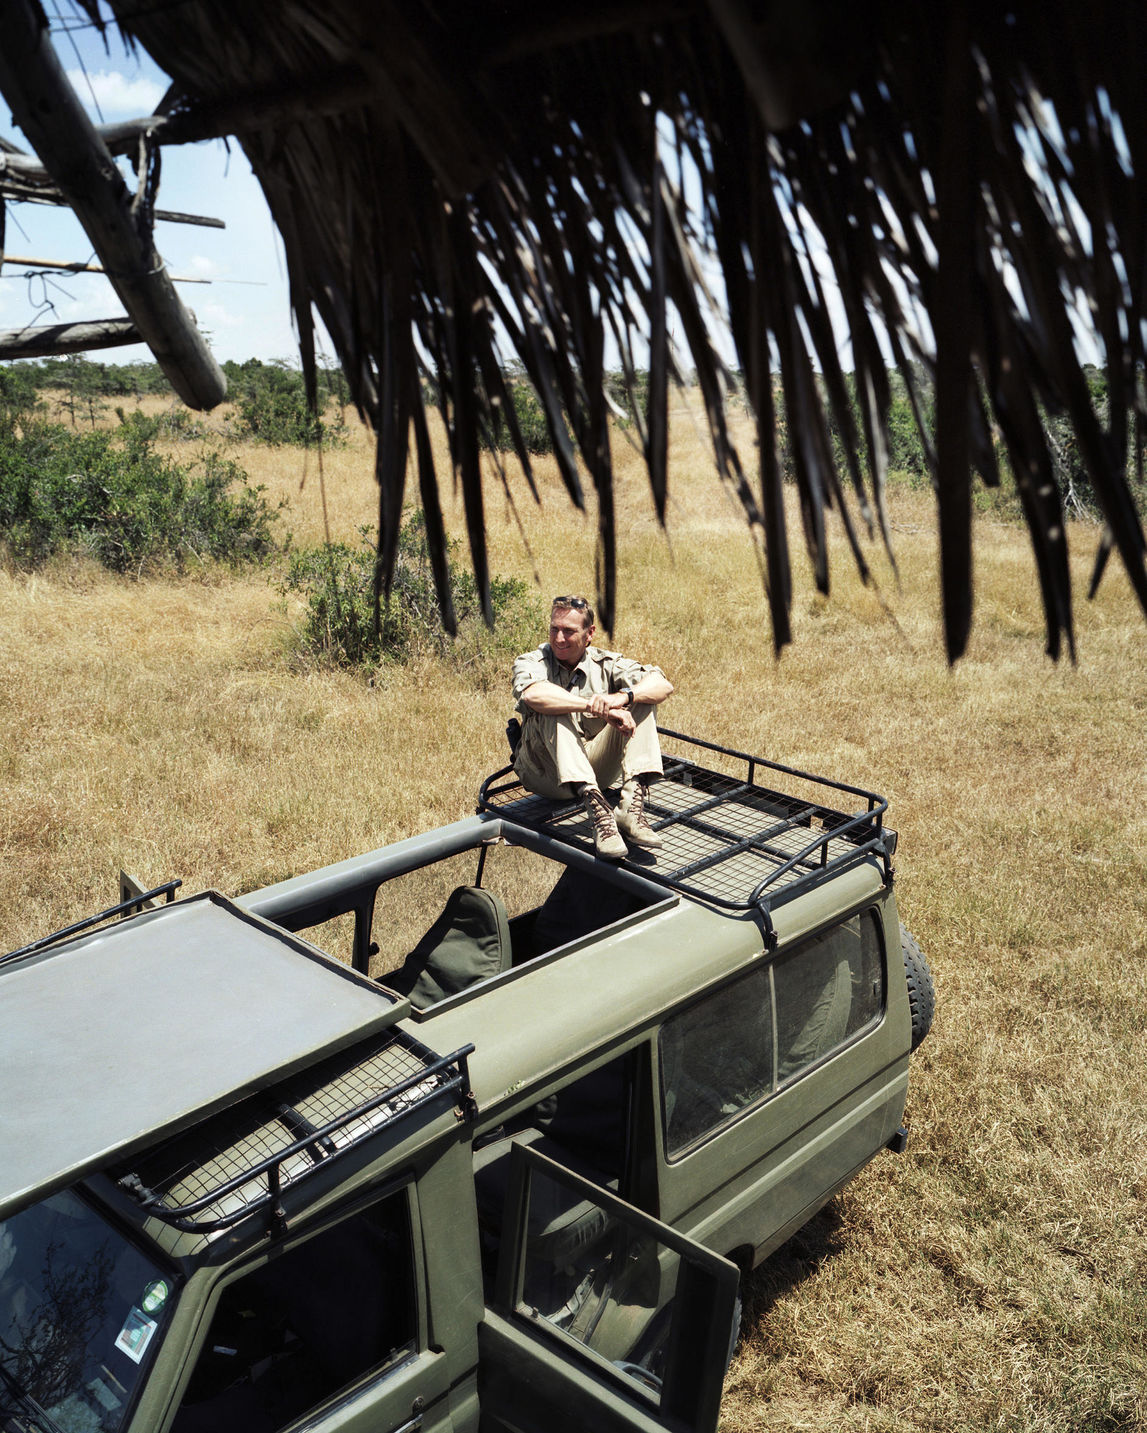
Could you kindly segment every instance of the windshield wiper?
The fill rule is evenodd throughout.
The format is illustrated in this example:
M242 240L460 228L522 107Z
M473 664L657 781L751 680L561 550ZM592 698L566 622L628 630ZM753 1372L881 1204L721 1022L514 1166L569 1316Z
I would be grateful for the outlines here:
M13 1374L0 1363L0 1379L15 1403L15 1408L1 1410L8 1416L14 1416L37 1425L42 1433L64 1433L60 1426L23 1387Z

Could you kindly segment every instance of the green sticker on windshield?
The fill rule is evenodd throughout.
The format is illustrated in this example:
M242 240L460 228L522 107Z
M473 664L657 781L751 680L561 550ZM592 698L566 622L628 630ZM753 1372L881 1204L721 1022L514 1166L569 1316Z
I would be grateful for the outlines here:
M169 1296L170 1290L167 1280L154 1280L146 1286L141 1301L141 1306L146 1313L153 1313L162 1308Z

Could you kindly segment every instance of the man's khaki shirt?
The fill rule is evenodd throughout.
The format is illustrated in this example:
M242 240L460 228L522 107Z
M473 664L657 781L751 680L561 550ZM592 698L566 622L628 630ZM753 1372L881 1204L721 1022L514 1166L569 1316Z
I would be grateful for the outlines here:
M548 643L543 643L538 649L520 656L514 661L512 672L512 692L518 711L524 718L533 714L523 699L524 691L536 682L547 681L586 698L593 696L627 691L637 686L646 675L654 672L663 675L659 667L643 664L616 653L589 646L578 665L568 670L557 659Z

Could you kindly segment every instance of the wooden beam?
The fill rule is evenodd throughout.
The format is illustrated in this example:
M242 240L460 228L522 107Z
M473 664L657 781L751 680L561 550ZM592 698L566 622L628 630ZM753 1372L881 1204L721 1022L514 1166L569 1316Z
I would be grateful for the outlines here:
M154 220L221 229L226 229L225 221L216 217L195 215L179 211L171 211L159 209L154 209L153 214Z
M381 102L378 84L358 67L340 67L289 89L256 90L213 104L198 104L163 114L156 113L93 127L112 155L134 154L142 137L164 146L195 143L231 135L241 136L270 127L279 127L296 119L336 113ZM12 147L0 155L0 172L26 182L51 182L51 174L38 158Z
M84 263L18 256L0 252L0 265L12 264L37 269L52 269L75 273L107 274L107 270L102 266ZM211 284L211 279L186 277L171 275L171 282L186 283Z
M0 199L6 198L16 202L27 202L58 206L68 206L68 201L59 190L48 184L29 184L4 176L2 159L0 155ZM178 211L155 209L152 216L155 220L222 229L226 228L226 222L216 217L194 215Z
M85 323L59 324L0 331L0 360L8 360L58 356L143 342L141 334L129 318L116 318Z
M75 94L52 47L44 13L33 0L6 0L4 7L4 41L0 48L0 84L15 119L86 231L124 307L179 396L193 409L211 409L226 397L226 381L207 344L180 299L154 247L150 221L135 206L123 178Z

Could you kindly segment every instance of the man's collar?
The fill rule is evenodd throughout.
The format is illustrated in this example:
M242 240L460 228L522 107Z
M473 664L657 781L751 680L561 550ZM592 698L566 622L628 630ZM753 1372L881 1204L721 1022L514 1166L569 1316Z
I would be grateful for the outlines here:
M590 658L596 658L597 650L592 644L587 648L580 661L572 667L566 667L562 664L553 651L552 647L548 642L543 645L556 666L561 670L570 674L571 681L576 674L581 673L584 681L588 676Z

